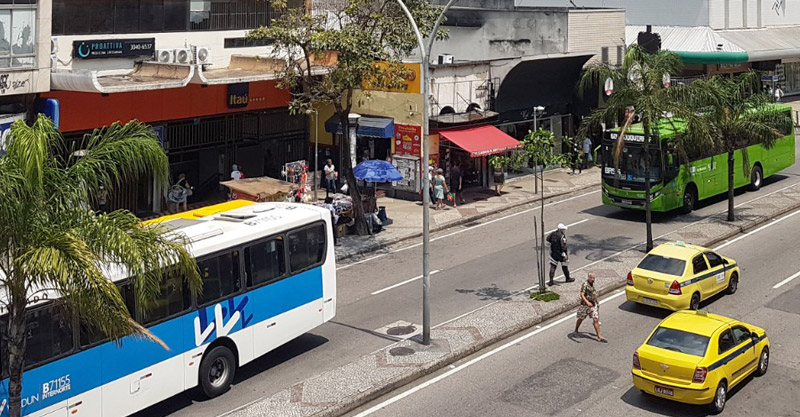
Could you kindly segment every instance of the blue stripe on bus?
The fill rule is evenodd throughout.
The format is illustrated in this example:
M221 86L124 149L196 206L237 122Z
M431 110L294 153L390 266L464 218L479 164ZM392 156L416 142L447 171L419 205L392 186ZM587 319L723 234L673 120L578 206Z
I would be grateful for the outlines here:
M169 320L150 328L151 332L169 346L169 351L155 343L131 336L123 338L120 346L111 341L28 371L23 376L23 415L32 413L173 357L180 355L200 345L212 342L220 333L231 334L323 297L322 268L318 267L204 308ZM0 398L8 398L8 378L0 382ZM207 336L198 341L195 326L196 318L201 332L210 330ZM7 406L0 409L0 417L6 417L8 413ZM218 304L222 315L220 320L214 316ZM223 324L223 331L219 330L219 324ZM236 322L230 321L235 314Z

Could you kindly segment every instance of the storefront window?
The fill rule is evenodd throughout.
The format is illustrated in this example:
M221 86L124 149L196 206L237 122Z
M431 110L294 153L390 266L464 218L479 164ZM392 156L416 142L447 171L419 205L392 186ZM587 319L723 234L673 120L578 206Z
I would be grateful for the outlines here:
M0 3L0 68L22 68L35 66L36 34L36 5L34 1L18 1L14 4L9 0Z

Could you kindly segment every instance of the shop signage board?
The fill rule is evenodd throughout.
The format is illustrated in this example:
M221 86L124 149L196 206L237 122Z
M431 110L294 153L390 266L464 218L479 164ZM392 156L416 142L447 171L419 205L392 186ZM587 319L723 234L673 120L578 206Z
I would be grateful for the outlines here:
M394 154L399 155L422 156L422 142L421 140L422 130L421 126L398 124L394 124Z
M228 84L227 104L228 108L241 108L246 107L249 103L249 83L238 83L234 84Z
M375 84L366 78L362 83L362 89L367 90L371 90L391 92L397 92L415 94L420 94L421 90L420 75L420 63L401 63L405 71L404 79L399 86L392 88L387 88L376 86ZM379 62L374 65L381 70L385 70L388 69L390 64L383 62Z
M117 58L136 57L152 57L155 51L155 38L140 38L138 39L111 39L79 40L73 41L73 57L79 59Z

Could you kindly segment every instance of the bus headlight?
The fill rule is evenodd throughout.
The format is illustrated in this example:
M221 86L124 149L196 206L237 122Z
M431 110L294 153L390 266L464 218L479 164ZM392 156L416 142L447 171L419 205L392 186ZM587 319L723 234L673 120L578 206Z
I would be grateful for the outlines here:
M659 197L661 195L661 191L660 190L655 192L650 195L650 201L652 201Z

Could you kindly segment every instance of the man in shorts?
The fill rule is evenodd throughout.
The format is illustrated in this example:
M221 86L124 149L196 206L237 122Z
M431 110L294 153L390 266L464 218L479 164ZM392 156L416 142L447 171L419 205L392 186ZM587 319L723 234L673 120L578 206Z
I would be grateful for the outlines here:
M580 289L580 305L577 312L577 320L574 334L578 334L581 323L588 317L592 318L598 341L604 343L608 341L601 336L599 317L599 304L597 298L595 289L593 285L595 281L595 273L589 273L587 281L583 283Z

